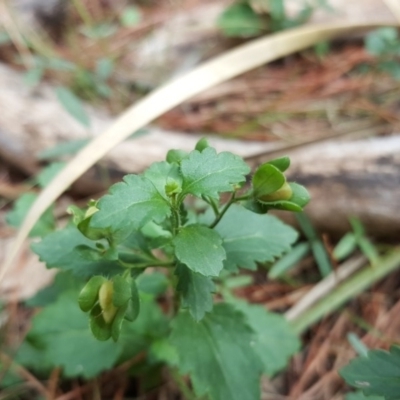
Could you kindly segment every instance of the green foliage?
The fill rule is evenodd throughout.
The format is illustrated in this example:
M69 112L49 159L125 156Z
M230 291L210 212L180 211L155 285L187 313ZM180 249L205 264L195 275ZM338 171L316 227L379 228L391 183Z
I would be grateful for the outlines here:
M298 236L296 232L276 218L266 214L269 209L280 208L302 210L309 199L307 191L299 185L287 182L284 173L291 161L284 157L262 165L256 170L248 188L244 187L249 168L240 157L227 152L217 153L203 138L192 152L170 151L165 161L154 164L140 175L127 175L123 182L113 185L107 194L97 201L91 200L85 209L70 206L71 222L61 230L49 233L32 247L49 268L58 268L61 272L51 287L38 294L29 304L45 307L35 318L21 354L29 368L41 368L34 355L43 351L46 368L62 366L65 377L91 377L145 350L148 365L166 364L189 376L197 395L209 395L211 400L226 399L259 399L259 380L262 373L273 375L284 367L289 357L298 350L299 342L282 316L265 311L262 307L239 302L228 292L244 279L231 275L241 268L255 270L258 263L270 262L288 252ZM189 206L192 195L201 198L208 208L198 216ZM214 305L214 294L222 295L231 302ZM285 205L279 204L289 184L290 193L285 196ZM162 313L157 303L160 298L167 313ZM163 270L152 271L155 266Z
M398 30L393 27L386 27L375 30L366 36L365 43L366 50L371 54L377 57L377 63L376 67L378 71L385 72L387 73L397 80L400 80L400 40Z
M383 397L379 396L367 396L365 395L361 392L353 392L355 393L350 393L345 396L345 400L385 400Z
M17 228L21 225L29 210L37 198L37 195L33 193L25 193L15 201L14 205L12 210L7 213L6 218L8 224L12 226ZM53 207L50 207L40 218L30 232L29 237L43 237L55 229L55 220L53 214Z
M199 322L194 321L187 312L181 312L172 323L172 333L170 338L171 342L177 349L179 358L179 367L181 374L190 374L197 397L208 393L213 400L252 400L260 398L259 381L262 371L262 364L254 350L252 343L254 336L253 332L247 325L244 315L236 311L233 306L226 304L219 304L214 307L213 312L209 314Z
M384 397L387 400L398 400L400 391L400 347L396 346L392 346L389 352L381 350L369 350L366 357L359 357L351 361L350 364L340 370L340 374L350 386L360 389L367 396L371 395Z
M288 17L285 10L284 0L255 1L245 0L238 0L227 7L219 17L217 23L223 34L228 37L242 37L244 38L256 36L268 32L273 32L291 28L305 23L312 15L317 8L330 8L326 0L316 0L318 1L306 0L302 1L302 8L296 16L292 17Z

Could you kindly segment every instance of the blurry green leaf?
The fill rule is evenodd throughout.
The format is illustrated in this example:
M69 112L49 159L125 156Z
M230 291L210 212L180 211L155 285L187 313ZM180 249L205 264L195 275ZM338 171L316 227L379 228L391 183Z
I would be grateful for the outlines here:
M175 347L171 345L168 339L161 339L152 343L150 350L150 355L151 359L154 359L159 362L165 363L169 366L175 366L179 365L179 358Z
M201 152L205 149L211 146L209 144L207 138L203 137L197 142L195 146L195 150Z
M247 2L241 2L237 3L234 3L227 8L225 10L218 19L217 24L225 36L232 37L252 37L261 34L265 28L263 20L252 8Z
M114 63L111 59L107 58L102 58L96 62L96 69L95 71L96 75L99 79L104 80L108 79L112 73L114 68Z
M367 396L365 395L361 392L357 392L353 393L349 393L345 396L345 400L385 400L385 398L380 396Z
M33 193L25 193L14 202L12 210L6 214L6 220L8 224L12 226L17 228L21 225L27 214L29 210L37 198L37 195ZM53 231L55 228L55 219L53 213L53 206L49 207L42 216L41 216L32 229L29 234L30 237L42 237Z
M40 160L45 160L56 159L66 155L71 155L76 153L89 143L91 139L78 139L76 140L66 141L58 144L47 149L41 151L36 157Z
M179 357L179 369L182 374L190 376L196 395L201 397L207 394L213 400L254 400L260 398L260 392L259 381L263 366L256 353L252 344L256 336L246 324L245 315L235 310L233 306L219 303L214 307L213 312L209 313L199 322L195 321L188 312L180 312L172 322L172 333L169 341L177 350Z
M35 178L35 179L39 186L43 188L47 186L60 171L65 167L66 163L62 162L55 162L50 164L41 170L41 171Z
M303 208L309 203L310 199L310 195L306 188L303 186L296 183L290 182L289 185L291 187L292 191L292 197L288 200L292 203L294 203L302 208Z
M64 87L58 87L55 89L58 100L61 104L68 113L72 116L79 122L86 127L90 127L90 120L88 115L85 110L84 106L80 99L72 92L68 88Z
M48 306L33 318L32 327L28 334L31 338L33 336L39 339L43 348L39 362L47 361L54 366L62 366L64 375L68 377L82 376L86 378L94 377L103 371L112 367L117 360L121 352L121 348L111 342L102 343L95 340L89 330L87 319L86 315L79 309L77 302L77 294L74 292L67 292L60 296L55 303Z
M370 240L365 237L358 239L358 244L362 252L368 259L372 264L377 264L379 260L379 254L375 247Z
M275 263L269 271L268 276L269 279L275 279L281 276L286 273L294 266L306 256L310 251L310 243L300 243L292 248L292 250Z
M365 230L363 225L359 219L355 217L351 217L349 221L351 225L355 235L357 239L361 238L362 237L365 235Z
M368 355L368 349L365 345L359 338L356 334L355 334L351 332L347 334L347 338L349 342L355 351L356 351L359 356L367 357Z
M151 273L145 273L139 276L136 281L137 282L138 290L141 292L153 295L157 297L162 294L167 290L168 284L168 279L163 273L159 272L153 272Z
M289 168L290 164L290 158L286 156L278 158L268 161L267 165L268 164L272 165L277 168L282 172L284 172Z
M325 277L329 275L332 271L332 265L330 259L326 250L323 244L320 240L315 240L311 242L311 248L316 262L322 277Z
M289 358L297 352L300 348L300 341L296 336L287 320L281 315L269 312L262 306L250 305L244 302L238 302L233 304L246 316L249 325L256 335L252 345L253 349L259 356L263 364L263 372L269 376L272 376L279 371L286 367Z
M253 284L254 280L253 276L247 275L240 275L236 276L231 276L227 278L224 282L225 287L230 289L234 289L247 286Z
M397 40L398 34L396 28L392 27L385 27L376 30L367 35L365 42L367 51L371 54L376 56L380 56L385 54L391 50L390 46Z
M84 26L82 29L82 33L86 36L91 39L96 39L105 38L109 37L113 35L117 32L118 28L116 25L108 23L104 23L93 26Z
M11 43L11 39L7 32L0 32L0 46L2 46L2 45Z
M142 16L140 11L138 7L132 6L128 6L130 7L126 7L120 17L121 24L125 27L132 27L138 24L141 20Z
M348 232L345 236L344 235L335 247L333 251L333 256L336 260L340 261L346 258L356 249L357 243L356 237L353 232Z
M340 370L340 374L348 384L362 390L365 395L375 395L382 396L387 400L398 400L400 391L400 348L396 346L392 346L389 352L381 350L370 350L366 357L359 357L352 360L350 364Z
M59 296L63 293L67 291L73 290L75 291L80 290L83 286L84 282L80 280L75 277L70 273L66 272L59 272L55 277L54 281L48 286L41 290L32 297L24 303L29 307L43 307L55 302Z
M44 73L44 69L40 67L35 67L30 69L24 74L23 79L24 83L28 86L32 86L31 87L35 86L40 83L43 77Z

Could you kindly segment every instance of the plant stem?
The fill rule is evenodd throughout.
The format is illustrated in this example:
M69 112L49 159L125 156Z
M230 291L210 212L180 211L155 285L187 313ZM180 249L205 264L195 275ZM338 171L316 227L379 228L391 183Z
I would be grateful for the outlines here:
M219 208L217 204L214 199L207 197L209 198L205 199L206 202L211 205L212 208L216 217L219 215Z
M177 195L174 195L171 200L172 200L171 212L172 212L171 218L172 224L172 232L174 236L176 235L181 225L181 219L180 212L179 207L180 209L180 204L177 199Z
M213 229L220 221L229 208L236 200L235 196L236 194L237 193L233 192L230 199L225 205L221 212L217 215L214 221L209 227L211 229Z
M329 294L323 298L315 305L294 319L291 323L294 330L297 334L301 334L313 324L320 320L320 319L336 310L347 301L351 299L396 269L400 266L400 248L396 248L387 255L381 258L375 266L368 265L338 286Z

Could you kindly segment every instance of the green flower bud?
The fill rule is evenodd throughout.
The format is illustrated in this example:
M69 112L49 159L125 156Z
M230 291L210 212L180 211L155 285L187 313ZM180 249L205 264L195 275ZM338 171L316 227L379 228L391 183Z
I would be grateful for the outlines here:
M292 197L293 193L292 189L289 184L286 181L281 188L271 194L260 196L259 199L260 200L264 202L271 202L275 201L288 200Z

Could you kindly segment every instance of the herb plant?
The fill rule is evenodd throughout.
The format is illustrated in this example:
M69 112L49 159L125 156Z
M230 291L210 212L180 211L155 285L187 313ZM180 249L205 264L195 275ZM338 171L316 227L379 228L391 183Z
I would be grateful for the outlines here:
M131 174L110 188L109 193L97 201L91 201L85 210L70 206L72 221L60 230L44 234L42 241L31 246L49 268L57 268L61 271L52 286L42 291L29 304L44 307L33 319L32 327L16 358L18 362L37 371L49 370L55 366L61 366L65 377L91 377L139 354L146 354L143 370L148 371L167 366L182 389L186 381L179 376L188 376L195 396L215 400L255 400L260 398L259 381L262 374L272 375L284 368L289 357L299 349L299 342L285 319L261 306L251 305L234 297L232 280L240 268L255 271L258 263L270 263L289 250L298 236L293 229L267 213L273 209L300 212L310 199L306 189L296 183L288 182L284 174L291 161L285 156L260 165L252 176L250 185L245 184L250 169L240 157L228 152L217 153L203 138L190 153L178 150L168 151L166 161L155 163L140 175Z

